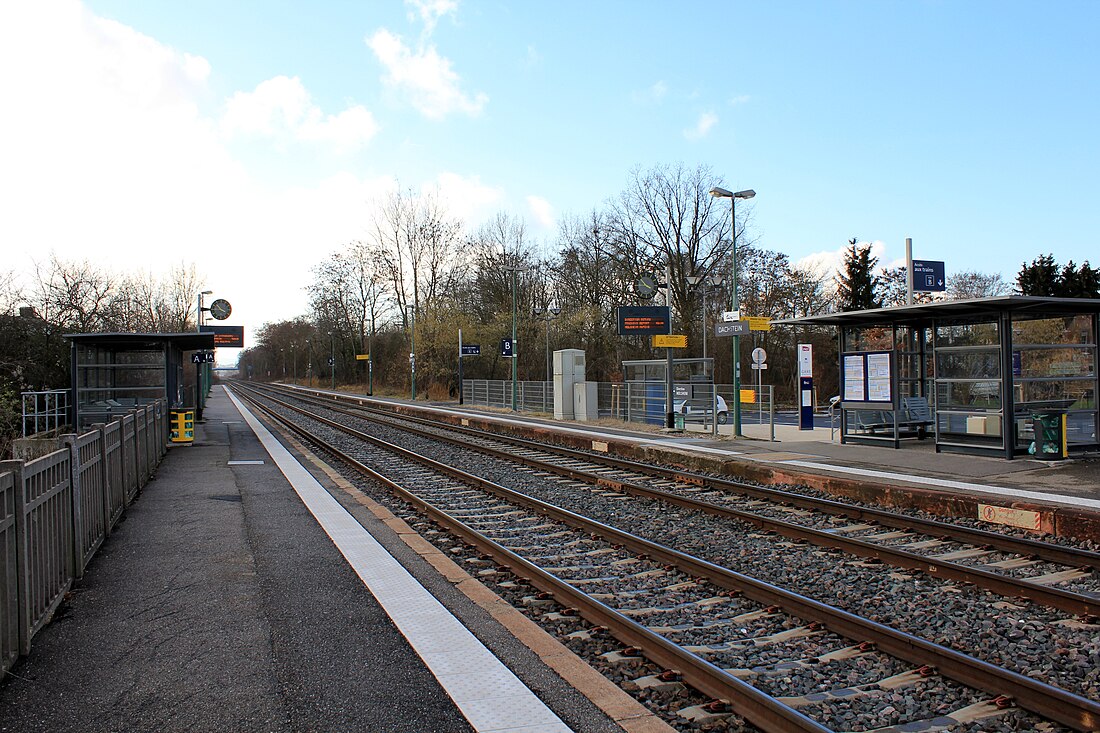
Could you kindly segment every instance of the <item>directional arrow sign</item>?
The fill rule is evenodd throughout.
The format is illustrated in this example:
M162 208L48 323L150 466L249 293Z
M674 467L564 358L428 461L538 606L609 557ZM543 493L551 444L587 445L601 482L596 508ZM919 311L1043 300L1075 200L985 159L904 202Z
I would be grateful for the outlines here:
M925 261L913 260L913 288L915 292L945 292L945 263L941 261Z
M714 332L715 336L735 336L748 335L750 332L749 321L734 321L732 322L720 322L715 324Z

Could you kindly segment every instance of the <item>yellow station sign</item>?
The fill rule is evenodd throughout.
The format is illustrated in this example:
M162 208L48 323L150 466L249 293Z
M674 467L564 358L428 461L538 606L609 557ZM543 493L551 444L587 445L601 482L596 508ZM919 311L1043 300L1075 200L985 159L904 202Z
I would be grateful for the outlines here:
M652 338L652 346L656 348L687 348L687 335L654 335Z
M766 317L748 317L750 331L770 331L771 323L771 319Z
M357 354L356 356L356 360L368 360L370 359L370 355L368 354Z

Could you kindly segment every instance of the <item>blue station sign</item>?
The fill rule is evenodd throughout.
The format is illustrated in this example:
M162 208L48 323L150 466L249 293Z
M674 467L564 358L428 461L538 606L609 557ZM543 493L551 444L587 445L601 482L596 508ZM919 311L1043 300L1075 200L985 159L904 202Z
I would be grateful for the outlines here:
M945 292L945 263L941 261L927 261L913 260L913 291L918 292Z

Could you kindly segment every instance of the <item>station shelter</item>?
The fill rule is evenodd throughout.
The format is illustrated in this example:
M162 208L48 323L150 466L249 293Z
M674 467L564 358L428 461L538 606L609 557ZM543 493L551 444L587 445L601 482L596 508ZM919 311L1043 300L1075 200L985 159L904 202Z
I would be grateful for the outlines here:
M191 361L188 353L214 349L214 333L89 333L64 335L71 344L71 424L80 429L95 423L107 422L135 407L163 398L171 409L197 405L195 370L185 368Z
M905 439L933 437L936 451L1002 455L1006 458L1030 454L1043 459L1056 450L1061 456L1099 449L1097 430L1100 421L1097 344L1100 340L1100 300L1009 295L966 300L944 301L774 321L777 326L837 326L840 375L841 442L890 444L898 448Z
M666 420L667 359L627 360L622 361L624 380L621 388L627 393L615 400L625 407L625 420L663 426ZM698 407L699 413L712 403L714 396L714 359L708 358L673 359L673 404L682 408L684 404ZM622 410L613 405L613 414L619 414Z

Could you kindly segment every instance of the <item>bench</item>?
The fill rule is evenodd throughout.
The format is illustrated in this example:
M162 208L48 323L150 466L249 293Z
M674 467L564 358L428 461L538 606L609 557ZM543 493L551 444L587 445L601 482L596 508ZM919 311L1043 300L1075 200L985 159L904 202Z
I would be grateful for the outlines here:
M902 401L902 410L906 419L899 421L899 427L916 428L918 439L922 440L926 437L927 427L933 424L933 420L929 404L926 397L919 396L904 397Z

